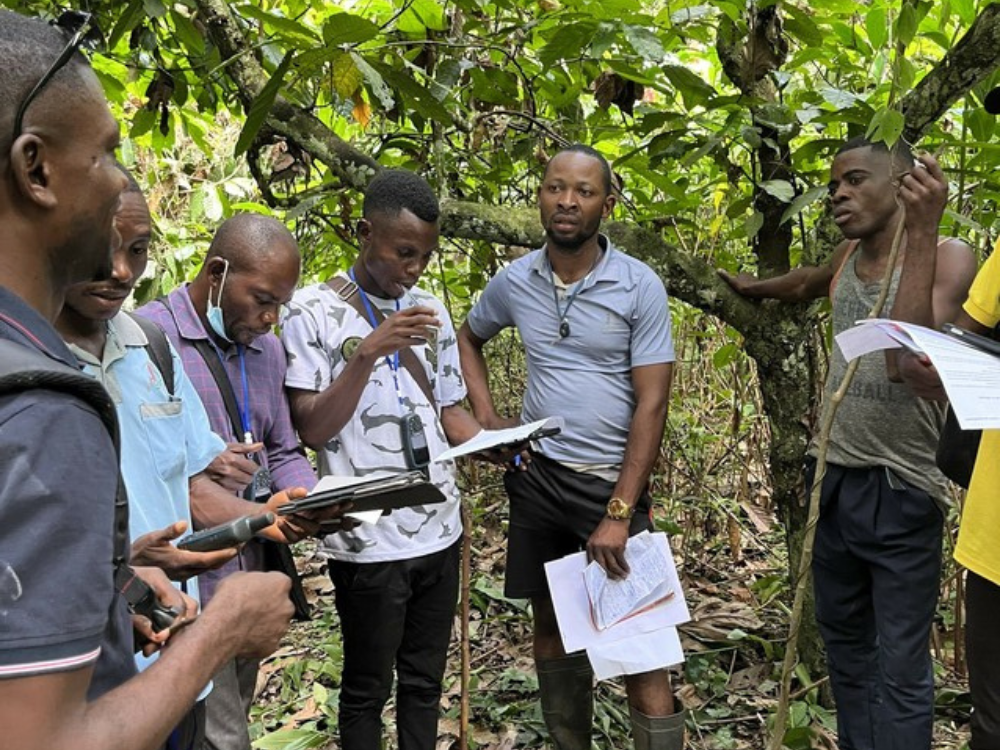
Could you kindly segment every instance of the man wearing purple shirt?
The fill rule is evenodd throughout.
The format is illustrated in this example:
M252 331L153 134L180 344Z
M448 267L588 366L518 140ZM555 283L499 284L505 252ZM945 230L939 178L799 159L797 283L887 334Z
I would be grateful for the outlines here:
M207 470L211 477L237 492L252 479L257 500L288 487L312 488L317 479L299 444L290 419L284 388L286 362L283 347L272 331L282 305L289 301L298 282L301 260L296 240L278 220L254 214L238 214L220 225L196 280L137 311L165 329L206 409L212 427L230 446ZM257 661L236 659L215 676L215 687L206 704L207 722L204 750L250 750L246 719L256 680ZM238 569L262 569L261 546L252 542L244 547L238 559L199 578L202 601L210 600L219 579ZM223 397L205 357L217 357L228 377L239 412L241 428L238 434ZM255 477L248 457L261 467Z

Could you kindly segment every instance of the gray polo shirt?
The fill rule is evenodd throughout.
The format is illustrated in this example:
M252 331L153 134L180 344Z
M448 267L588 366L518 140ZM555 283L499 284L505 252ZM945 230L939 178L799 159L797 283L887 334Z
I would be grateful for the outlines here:
M606 237L600 236L605 251L593 270L581 281L561 291L557 289L544 247L516 260L493 278L469 315L468 324L477 338L490 339L505 327L517 327L525 349L528 368L528 383L521 415L525 423L558 415L567 421L562 434L542 441L540 449L546 456L566 464L610 465L622 463L635 405L631 376L632 368L675 361L667 293L659 276L643 263L615 249ZM560 312L566 312L567 301L579 284L579 290L565 317L571 332L564 338L560 336ZM561 295L558 312L554 295Z

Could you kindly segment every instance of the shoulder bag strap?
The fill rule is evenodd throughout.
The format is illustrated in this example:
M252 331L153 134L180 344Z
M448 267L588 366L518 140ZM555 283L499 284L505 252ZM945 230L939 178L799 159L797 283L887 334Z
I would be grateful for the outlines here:
M193 339L192 344L205 362L216 383L224 402L227 413L231 421L234 432L238 440L243 432L242 421L232 384L222 364L218 351L207 339ZM167 297L160 297L154 301L163 306L170 314L179 330L178 321Z
M432 387L426 372L411 347L404 347L399 350L400 362L409 373L428 400L431 406L436 409L436 404ZM345 302L351 306L363 320L367 320L367 316L360 297L363 292L357 284L340 276L335 276L326 282L327 286ZM373 314L377 324L381 324L386 318L376 306L372 305Z
M148 319L134 313L128 313L129 317L136 323L146 336L148 342L146 348L150 358L161 374L169 395L174 396L175 376L173 359L171 355L168 339L164 331L155 323Z

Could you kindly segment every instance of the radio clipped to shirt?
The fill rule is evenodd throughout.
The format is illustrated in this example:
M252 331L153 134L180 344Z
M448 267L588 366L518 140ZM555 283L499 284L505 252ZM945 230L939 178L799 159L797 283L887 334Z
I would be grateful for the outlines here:
M400 424L402 446L408 469L412 471L423 471L426 475L430 460L429 448L423 422L418 414L412 412L402 416Z

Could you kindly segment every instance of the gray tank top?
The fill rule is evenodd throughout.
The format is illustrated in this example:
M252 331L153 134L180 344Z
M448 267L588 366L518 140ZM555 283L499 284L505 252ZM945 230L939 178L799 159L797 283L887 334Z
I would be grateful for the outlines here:
M938 501L946 502L950 496L947 480L936 467L935 455L938 438L945 414L944 404L914 397L904 385L890 382L887 377L884 353L880 351L863 356L848 391L837 412L831 434L828 462L851 468L886 466L907 483L925 490ZM832 303L834 336L868 315L878 296L880 280L867 285L858 278L855 267L859 253L853 251L843 267L834 287ZM828 402L842 381L847 364L838 346L834 345L824 392L824 402ZM901 274L898 267L894 272L883 316L891 309ZM810 447L811 456L817 453L815 439Z

